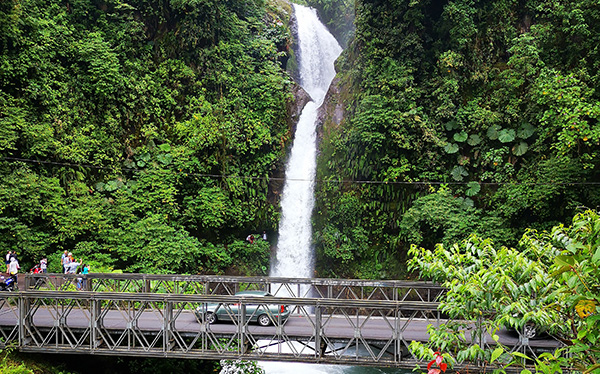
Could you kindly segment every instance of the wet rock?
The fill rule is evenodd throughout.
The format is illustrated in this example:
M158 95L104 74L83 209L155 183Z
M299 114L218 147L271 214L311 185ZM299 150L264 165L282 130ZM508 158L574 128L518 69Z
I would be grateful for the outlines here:
M317 133L317 141L320 141L323 137L324 133L330 131L336 131L344 120L346 112L341 93L342 91L341 82L337 76L332 82L326 95L323 103L318 112L318 124L316 129Z

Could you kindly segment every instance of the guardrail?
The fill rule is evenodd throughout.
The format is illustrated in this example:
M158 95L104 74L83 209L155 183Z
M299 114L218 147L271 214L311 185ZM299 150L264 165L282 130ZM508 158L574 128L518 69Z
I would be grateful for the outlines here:
M427 323L440 323L431 317L439 304L419 302L400 302L384 300L353 300L215 295L201 295L93 292L85 291L23 291L0 294L0 330L3 343L17 342L20 350L30 352L95 354L217 359L234 358L388 366L413 367L416 360L406 349L412 338L419 339ZM216 303L231 320L226 323L210 323L206 311L213 310ZM256 313L267 313L270 326L262 326L252 321ZM273 306L285 305L291 316L284 318L280 313L272 311ZM419 330L410 324L417 318L421 319Z
M246 277L222 276L135 274L116 274L95 273L86 275L64 274L28 274L25 279L24 290L82 290L98 292L161 293L178 294L223 295L232 295L241 290L256 290L269 291L273 296L292 297L308 297L336 299L411 301L437 302L446 289L431 282L389 280L363 280L319 278L313 279L273 277Z

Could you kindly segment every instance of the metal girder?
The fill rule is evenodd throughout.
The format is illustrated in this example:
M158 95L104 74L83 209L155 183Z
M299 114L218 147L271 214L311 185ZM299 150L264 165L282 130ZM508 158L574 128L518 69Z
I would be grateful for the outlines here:
M0 349L4 348L9 344L13 342L20 343L20 332L21 326L19 322L21 319L20 311L25 309L19 307L20 298L15 294L11 292L2 292L0 295L0 318L4 321L6 321L6 326L2 326L0 329Z
M23 351L160 357L216 359L231 358L414 368L419 360L407 350L411 340L428 341L427 326L445 322L437 312L438 302L410 301L370 299L371 293L361 294L368 299L304 298L242 296L171 293L152 293L30 290L20 292L0 294L0 340L5 344L15 341ZM559 346L557 341L534 342L521 338L511 338L507 332L502 342L510 348L532 354ZM246 312L249 305L260 306L252 310L270 310L267 305L287 305L292 315L285 320L277 313L267 312L271 326L264 327L251 322L257 312ZM481 333L481 325L475 321L465 323L468 338L492 348L495 342ZM220 304L231 322L210 324L205 313L209 304ZM128 284L138 284L138 278Z
M180 294L230 295L242 290L259 290L268 291L275 296L311 298L410 301L437 302L446 289L429 282L387 280L381 281L368 280L287 278L277 277L251 277L179 275L137 274L105 274L97 273L84 275L66 274L30 274L26 276L26 290L40 290L73 291L80 289L88 291L105 292Z

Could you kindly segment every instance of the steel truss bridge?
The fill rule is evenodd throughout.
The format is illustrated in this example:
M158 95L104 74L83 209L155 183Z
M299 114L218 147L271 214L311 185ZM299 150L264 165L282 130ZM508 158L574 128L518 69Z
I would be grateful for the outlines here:
M29 274L21 283L19 292L0 292L0 349L14 343L22 352L53 353L68 353L200 359L244 359L393 367L412 369L418 364L425 365L407 349L411 341L428 341L427 326L447 322L438 310L440 297L446 290L429 282L318 279L130 274L89 274L85 275ZM499 342L512 350L534 357L544 352L553 351L562 344L554 339L530 340L517 332L501 331ZM292 314L284 321L277 313L269 314L271 325L266 327L250 322L246 306L287 305ZM484 347L493 347L496 343L482 330L481 323L467 322L466 336L469 341ZM231 323L209 324L202 313L197 313L213 303L219 303L232 319ZM267 290L274 296L234 296L239 290ZM458 369L480 372L486 369L484 362L459 365Z

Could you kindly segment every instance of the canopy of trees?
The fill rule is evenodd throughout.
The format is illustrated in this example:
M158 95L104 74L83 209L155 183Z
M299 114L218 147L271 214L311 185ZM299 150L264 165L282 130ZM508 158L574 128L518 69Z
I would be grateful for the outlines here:
M451 243L476 232L501 244L515 245L526 227L547 229L574 216L577 206L597 207L599 203L600 125L600 54L600 12L596 1L499 0L399 1L357 0L355 37L338 63L338 97L330 100L319 161L316 218L316 242L321 274L355 277L398 277L403 270L406 252L411 242L431 248L436 242ZM346 110L342 119L333 111L336 107Z
M288 109L292 100L291 81L285 69L290 41L289 21L291 10L289 4L274 1L172 0L87 1L83 0L9 0L0 2L0 251L16 250L26 264L50 253L50 270L59 270L58 254L65 248L100 268L147 272L221 272L226 270L259 274L268 270L269 247L264 242L246 250L243 240L249 232L272 231L278 220L277 195L269 189L269 178L279 171L290 135ZM240 253L250 262L240 262Z
M565 342L567 346L556 352L546 352L537 362L537 371L545 373L562 372L561 367L571 367L582 373L596 373L600 367L600 235L600 217L597 212L588 211L575 216L571 226L557 225L549 233L529 229L519 242L518 248L496 247L492 241L474 236L450 246L439 244L432 250L412 246L410 266L418 269L423 277L439 282L449 289L440 306L454 320L436 329L431 330L428 347L443 351L451 362L480 360L491 364L496 363L504 365L523 358L499 344L492 349L477 345L468 347L464 336L465 326L459 321L476 320L483 315L483 330L493 335L502 327L513 327L522 331L524 325L531 324ZM426 357L432 354L422 344L414 342L412 348Z

